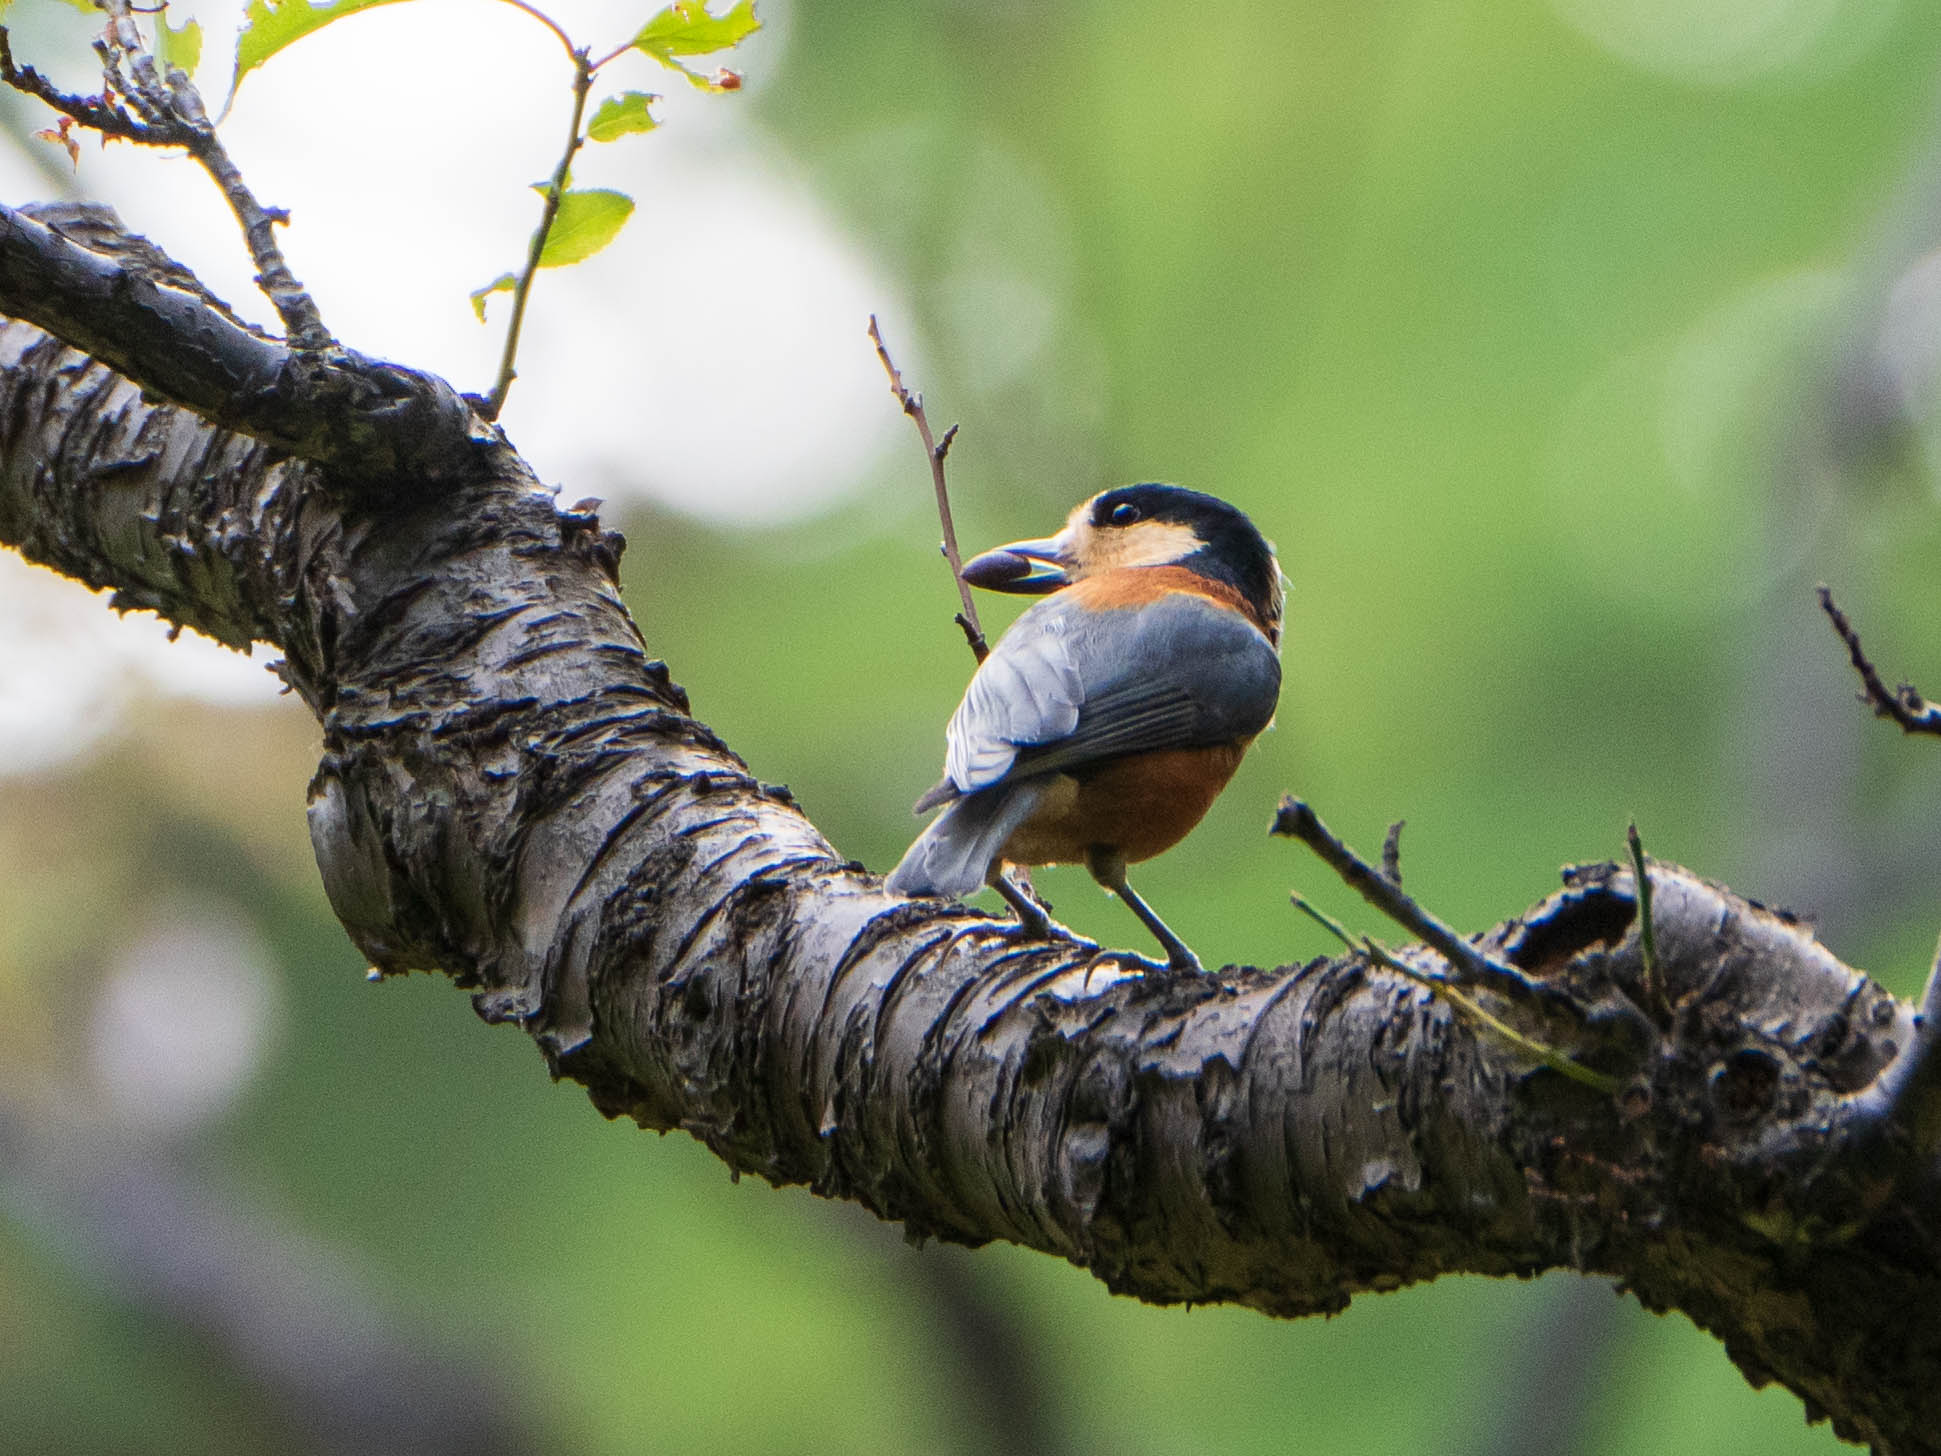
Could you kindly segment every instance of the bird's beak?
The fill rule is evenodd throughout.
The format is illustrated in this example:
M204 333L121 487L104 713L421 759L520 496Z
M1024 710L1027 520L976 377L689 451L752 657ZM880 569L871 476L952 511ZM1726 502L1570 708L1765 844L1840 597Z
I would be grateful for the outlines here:
M960 577L970 585L997 592L1013 594L1046 594L1068 585L1070 559L1063 536L1054 538L1020 541L982 553L964 564Z

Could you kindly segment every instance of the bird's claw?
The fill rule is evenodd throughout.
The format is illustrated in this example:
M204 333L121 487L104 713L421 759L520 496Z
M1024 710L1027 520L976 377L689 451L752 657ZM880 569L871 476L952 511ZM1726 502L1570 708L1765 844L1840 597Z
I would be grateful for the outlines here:
M1004 933L1009 937L1022 941L1041 941L1049 943L1062 943L1083 949L1098 950L1098 944L1047 918L1040 924L1029 923L1021 919L1014 920Z

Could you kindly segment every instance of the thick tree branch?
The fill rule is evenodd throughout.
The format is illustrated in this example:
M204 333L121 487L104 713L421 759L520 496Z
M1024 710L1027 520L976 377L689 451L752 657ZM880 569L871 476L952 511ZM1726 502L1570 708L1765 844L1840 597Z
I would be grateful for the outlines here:
M0 205L0 312L32 322L109 365L150 393L295 456L332 466L342 482L425 488L501 468L489 457L506 449L501 438L442 380L337 349L319 353L299 353L251 329L151 246L120 233L111 211L101 207L55 206L23 212Z
M24 323L0 330L0 541L227 641L270 640L324 726L326 753L311 790L311 830L326 888L349 933L380 970L439 969L473 990L482 1016L519 1023L606 1114L693 1133L735 1169L856 1201L914 1230L972 1244L1003 1238L1085 1264L1113 1289L1158 1302L1229 1300L1283 1316L1337 1310L1352 1297L1459 1270L1519 1275L1562 1266L1617 1277L1653 1309L1679 1309L1717 1335L1752 1380L1781 1379L1846 1434L1893 1451L1935 1451L1941 1424L1941 1227L1924 1066L1934 1024L1828 954L1804 927L1668 864L1653 863L1656 984L1672 1014L1661 1038L1640 1036L1635 1004L1646 991L1630 869L1604 864L1573 872L1562 892L1479 939L1475 950L1572 1007L1556 1017L1474 985L1469 994L1623 1088L1615 1098L1583 1087L1457 1017L1432 991L1358 957L1188 981L1144 978L1112 954L1014 940L1005 924L961 905L903 900L835 853L781 791L765 786L696 718L619 603L616 539L589 516L560 510L508 450L385 498L167 405ZM307 433L257 398L245 410L279 441ZM1435 953L1412 946L1403 959L1439 971ZM41 299L37 318L79 304Z

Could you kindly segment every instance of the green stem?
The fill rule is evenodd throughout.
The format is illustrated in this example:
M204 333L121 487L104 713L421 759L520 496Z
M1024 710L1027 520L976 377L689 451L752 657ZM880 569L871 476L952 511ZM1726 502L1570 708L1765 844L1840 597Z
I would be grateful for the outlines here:
M574 98L567 140L544 201L541 218L533 236L527 262L517 284L497 381L491 395L485 400L481 411L489 421L497 419L516 373L515 362L524 315L543 251L560 207L572 161L585 140L581 128L585 105L594 74L586 50L571 50L574 67ZM539 15L520 0L505 0L521 9Z
M501 0L505 3L537 20L553 33L577 65L580 59L580 53L562 27L549 16L525 0Z
M1669 1013L1669 999L1660 972L1653 921L1652 886L1637 824L1633 822L1627 827L1627 843L1634 871L1635 895L1638 913L1643 988L1649 1007L1662 1014Z

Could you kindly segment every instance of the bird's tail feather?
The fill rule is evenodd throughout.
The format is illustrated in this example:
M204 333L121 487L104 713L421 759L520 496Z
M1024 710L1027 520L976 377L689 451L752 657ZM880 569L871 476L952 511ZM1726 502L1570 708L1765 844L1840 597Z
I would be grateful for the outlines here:
M915 896L965 896L984 886L991 865L1015 831L1039 805L1047 786L1044 781L1028 781L998 785L958 798L924 829L885 882L892 892Z

